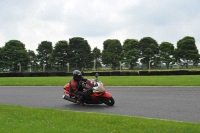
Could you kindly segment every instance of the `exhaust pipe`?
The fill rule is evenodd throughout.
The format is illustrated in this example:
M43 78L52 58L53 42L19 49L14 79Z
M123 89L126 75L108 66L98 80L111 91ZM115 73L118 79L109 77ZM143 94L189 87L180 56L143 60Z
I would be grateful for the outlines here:
M70 101L74 103L76 103L76 99L74 99L66 95L63 95L63 99Z

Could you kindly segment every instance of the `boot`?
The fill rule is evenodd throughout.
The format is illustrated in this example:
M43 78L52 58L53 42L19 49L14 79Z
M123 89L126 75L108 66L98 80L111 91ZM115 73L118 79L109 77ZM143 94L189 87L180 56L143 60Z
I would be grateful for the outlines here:
M84 106L84 97L83 96L79 96L78 100L77 101L78 104L82 106Z

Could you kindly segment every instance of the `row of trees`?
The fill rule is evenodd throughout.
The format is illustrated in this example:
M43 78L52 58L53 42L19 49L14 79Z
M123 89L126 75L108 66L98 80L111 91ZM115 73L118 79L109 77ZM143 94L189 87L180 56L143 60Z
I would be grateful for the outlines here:
M186 36L177 42L177 48L175 48L173 44L169 42L163 42L159 45L156 40L150 37L145 37L138 41L137 39L126 39L122 45L118 39L108 39L103 42L103 49L102 51L96 47L92 51L90 46L87 41L83 38L79 37L70 38L68 42L64 40L56 43L54 47L52 46L52 42L48 41L42 41L39 45L38 43L37 54L32 50L26 50L25 45L21 42L17 40L11 40L5 44L6 45L0 48L0 68L9 68L13 71L23 70L27 70L31 68L31 71L41 70L47 69L54 71L61 70L65 72L70 65L70 69L90 70L95 66L96 69L101 68L103 64L110 67L114 70L119 68L121 63L132 69L140 63L144 65L148 68L150 63L157 67L161 62L166 64L166 68L169 68L170 64L174 64L177 62L183 62L187 65L189 62L197 65L200 57L196 46L194 37Z
M120 42L117 40L107 40L103 43L104 47L102 54L102 60L104 64L112 64L112 68L114 69L119 66L119 62L121 61L127 64L132 69L140 62L148 68L150 65L154 64L155 67L161 65L161 63L165 63L167 68L169 68L170 64L180 63L185 64L186 67L188 67L188 62L193 63L193 65L197 65L199 61L199 55L198 50L196 46L194 37L191 37L187 36L177 42L177 48L175 48L173 44L169 42L162 42L159 46L157 42L157 41L150 37L145 37L143 38L139 41L135 39L126 39L123 44L123 46L121 46Z

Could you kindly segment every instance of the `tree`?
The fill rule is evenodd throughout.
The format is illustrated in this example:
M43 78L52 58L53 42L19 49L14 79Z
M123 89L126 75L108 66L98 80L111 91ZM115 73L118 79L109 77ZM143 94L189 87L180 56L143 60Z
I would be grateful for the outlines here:
M102 60L103 64L110 65L111 65L111 67L114 71L118 66L119 68L119 63L122 59L121 55L122 49L122 47L120 41L116 39L106 39L108 40L104 41L103 46L104 44L104 48L102 52Z
M67 41L63 40L64 41L59 41L56 43L51 55L51 61L52 63L57 65L58 67L56 68L61 69L63 69L64 70L69 62L69 45Z
M36 71L36 70L38 67L37 61L37 57L34 51L32 50L28 50L27 54L28 54L29 59L29 63L31 71Z
M43 41L37 46L39 47L35 50L38 52L37 57L38 60L41 68L43 69L43 67L47 67L48 70L48 67L46 66L50 66L50 56L53 48L52 46L52 42L47 41Z
M172 43L166 42L162 42L159 47L160 53L159 51L161 60L162 61L165 63L166 63L167 70L169 68L169 64L173 61L173 57L172 59L174 52L174 45Z
M199 55L198 50L196 46L194 37L187 36L177 42L177 47L176 54L177 58L181 59L184 63L185 62L187 69L188 67L188 61L192 61L194 65L195 64L198 63L199 57Z
M94 61L95 61L95 68L97 69L102 67L101 62L101 53L100 49L99 49L96 47L95 47L92 52Z
M69 60L71 68L76 69L82 70L84 68L92 68L93 66L93 60L91 50L91 48L86 39L85 41L84 38L79 37L75 37L70 39L69 40L69 45L70 53L69 51L70 55L68 56L70 56Z
M1 52L1 62L3 67L6 68L12 69L14 71L19 71L19 67L23 68L21 69L26 71L29 60L28 56L27 51L24 44L21 42L17 40L10 40L10 41L6 43L4 47L2 47Z
M158 55L159 51L159 47L157 41L150 37L146 37L142 38L139 42L139 46L141 51L141 62L147 66L148 69L149 67L149 63L153 62L156 63L157 63L159 59L158 60L159 56Z
M3 58L1 57L3 57L2 53L2 49L4 48L0 47L0 70L3 66Z
M122 47L122 52L123 62L125 62L129 63L130 67L130 69L133 69L135 65L136 67L137 63L137 62L140 56L139 44L138 40L134 39L126 39L124 42L123 46Z

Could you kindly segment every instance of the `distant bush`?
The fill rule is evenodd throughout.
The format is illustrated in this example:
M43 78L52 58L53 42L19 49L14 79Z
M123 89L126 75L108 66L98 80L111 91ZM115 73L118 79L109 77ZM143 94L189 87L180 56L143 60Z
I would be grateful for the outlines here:
M97 73L101 76L151 76L156 75L154 76L165 75L200 75L200 71L196 70L174 70L164 71L160 71L150 70L152 71L142 70L144 71L140 70L142 71L114 71L110 72L106 71L101 72L95 71L97 72L83 72L83 76L93 76ZM62 72L26 72L22 73L6 72L1 72L0 75L0 77L37 77L54 76L72 76L72 73Z

